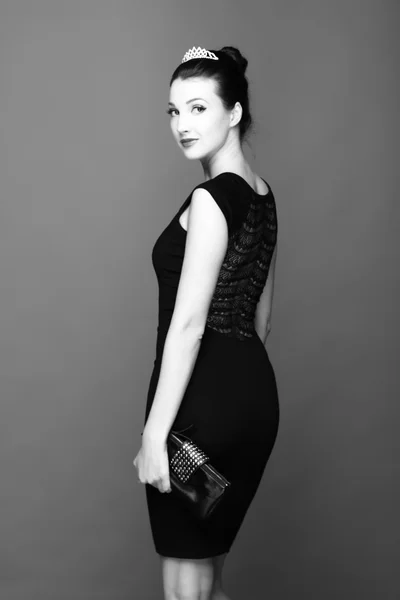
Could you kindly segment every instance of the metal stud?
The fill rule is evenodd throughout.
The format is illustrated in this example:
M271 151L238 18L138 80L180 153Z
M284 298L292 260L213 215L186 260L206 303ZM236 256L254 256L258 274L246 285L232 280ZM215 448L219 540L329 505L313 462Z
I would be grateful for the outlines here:
M182 482L186 482L195 471L203 464L209 460L209 457L192 442L190 441L185 441L180 449L174 455L170 463L171 468Z

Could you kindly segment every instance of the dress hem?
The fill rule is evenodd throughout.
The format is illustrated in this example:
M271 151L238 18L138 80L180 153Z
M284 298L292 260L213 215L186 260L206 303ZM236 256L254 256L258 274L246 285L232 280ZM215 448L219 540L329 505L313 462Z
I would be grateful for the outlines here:
M186 552L184 557L182 553L176 554L178 553L168 553L157 550L155 551L160 557L165 558L173 558L185 560L191 560L211 558L217 557L221 555L226 554L230 552L231 548L230 547L223 550L215 552L205 554L203 553L199 556L198 554L192 555L194 553L189 553L189 556Z

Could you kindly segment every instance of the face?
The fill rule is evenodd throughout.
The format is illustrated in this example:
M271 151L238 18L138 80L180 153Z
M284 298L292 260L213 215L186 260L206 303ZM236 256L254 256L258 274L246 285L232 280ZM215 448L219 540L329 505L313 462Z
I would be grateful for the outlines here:
M175 79L170 88L170 99L168 111L170 115L170 123L172 132L179 146L189 159L203 159L214 155L225 143L233 127L237 122L236 109L228 112L224 107L220 98L215 91L216 83L214 79L198 77L184 80ZM197 140L191 144L184 145L180 142L185 138L193 138Z

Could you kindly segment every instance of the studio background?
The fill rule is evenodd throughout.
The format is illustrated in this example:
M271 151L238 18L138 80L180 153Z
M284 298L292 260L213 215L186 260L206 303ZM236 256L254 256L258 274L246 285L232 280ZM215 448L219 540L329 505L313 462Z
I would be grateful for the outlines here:
M397 309L399 303L398 190L398 5L395 1L317 0L178 1L76 0L1 0L0 5L0 453L1 480L0 545L0 597L5 600L155 600L161 598L161 568L152 543L143 487L138 485L132 462L139 448L147 390L155 356L158 290L151 260L152 245L195 185L204 180L200 163L187 161L173 139L166 113L170 76L186 51L194 45L216 49L226 45L237 46L249 60L248 74L255 131L244 151L254 170L270 183L278 203L279 235L272 327L266 346L277 377L281 410L279 436L258 493L225 566L225 583L233 600L267 598L278 600L394 600L400 597L398 577L399 436L398 369L399 343Z

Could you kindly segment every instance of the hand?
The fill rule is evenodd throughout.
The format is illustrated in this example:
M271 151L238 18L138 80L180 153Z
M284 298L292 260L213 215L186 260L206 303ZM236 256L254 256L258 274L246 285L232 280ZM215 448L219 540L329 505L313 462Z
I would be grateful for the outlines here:
M171 493L171 487L169 473L169 463L166 443L162 443L152 440L147 439L143 436L141 447L132 464L137 468L138 479L142 483L147 483L152 485L157 488L162 493Z

